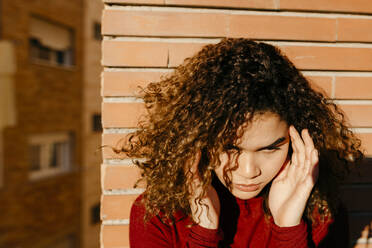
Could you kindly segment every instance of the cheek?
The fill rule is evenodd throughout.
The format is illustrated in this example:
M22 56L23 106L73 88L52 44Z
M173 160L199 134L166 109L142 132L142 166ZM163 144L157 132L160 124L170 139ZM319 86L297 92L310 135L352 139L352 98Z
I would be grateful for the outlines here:
M261 168L266 175L270 177L274 177L280 170L285 163L286 163L288 156L288 147L285 147L287 148L278 151L272 154L264 155L263 154L259 162L262 165Z
M288 145L285 149L281 151L277 154L276 155L271 164L273 165L273 173L277 174L276 173L281 169L288 159Z

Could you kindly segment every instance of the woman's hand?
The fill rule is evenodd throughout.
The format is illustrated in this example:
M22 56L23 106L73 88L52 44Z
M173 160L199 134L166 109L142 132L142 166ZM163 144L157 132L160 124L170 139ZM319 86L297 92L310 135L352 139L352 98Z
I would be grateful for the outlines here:
M275 224L282 227L286 227L298 225L300 222L309 197L311 192L318 177L319 169L317 165L318 163L318 153L314 146L313 141L309 134L307 129L302 130L301 137L293 125L289 129L293 152L291 160L286 162L286 163L273 181L269 193L268 201L270 210L274 220Z
M191 180L190 190L193 194L190 200L190 204L192 215L193 220L201 226L205 228L212 229L218 229L218 224L220 212L220 204L218 196L216 191L211 184L209 187L205 197L202 198L200 202L198 198L202 190L200 178L198 170L198 166L200 161L201 155L200 150L195 156L194 160L191 166L191 170L193 177Z

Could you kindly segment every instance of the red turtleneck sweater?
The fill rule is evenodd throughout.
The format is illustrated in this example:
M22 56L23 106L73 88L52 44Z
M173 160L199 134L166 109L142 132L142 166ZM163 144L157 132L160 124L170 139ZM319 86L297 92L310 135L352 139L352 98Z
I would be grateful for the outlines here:
M301 248L317 246L328 234L330 224L334 221L319 222L310 229L306 222L303 219L299 225L291 227L280 227L265 218L262 205L263 201L262 196L247 200L242 200L234 198L234 200L221 201L221 209L220 226L218 230L207 229L197 225L187 226L192 223L190 218L181 214L177 214L175 224L171 225L162 221L160 217L156 216L151 218L145 225L143 219L146 210L141 206L139 198L136 201L131 210L130 223L130 248L180 248L187 247L192 248L201 247L205 248L214 247L222 247L241 248L252 247L256 248L265 247ZM336 244L332 241L320 247L328 247L328 244ZM340 235L347 235L346 232Z

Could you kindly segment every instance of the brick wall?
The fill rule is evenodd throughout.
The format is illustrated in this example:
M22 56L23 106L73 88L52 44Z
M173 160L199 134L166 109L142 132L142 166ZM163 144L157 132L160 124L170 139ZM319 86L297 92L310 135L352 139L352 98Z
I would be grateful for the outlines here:
M372 156L372 32L372 2L361 0L354 1L340 0L315 1L299 0L246 1L240 0L187 0L105 0L102 31L105 36L102 45L104 70L102 76L102 111L104 131L102 144L115 145L117 141L135 128L137 120L144 110L141 102L137 97L137 85L145 86L148 81L157 80L161 75L170 71L187 57L191 56L205 44L219 42L221 37L243 37L266 41L280 47L312 83L316 87L320 87L342 107L363 142L367 155ZM129 212L131 203L141 191L131 187L138 176L138 170L124 157L119 157L107 149L102 152L104 157L101 176L103 194L101 215L103 222L101 230L101 247L128 247ZM372 179L353 177L345 187L345 198L350 204L352 239L357 239L363 226L372 219L372 201L355 204L353 192L359 191L361 186L364 190L362 196L372 193ZM372 175L371 164L365 167L364 174Z

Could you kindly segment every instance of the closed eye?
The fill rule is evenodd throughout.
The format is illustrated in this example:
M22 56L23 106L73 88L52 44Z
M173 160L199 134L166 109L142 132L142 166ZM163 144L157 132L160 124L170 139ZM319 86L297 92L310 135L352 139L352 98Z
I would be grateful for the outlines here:
M256 151L272 151L279 150L282 145L284 145L287 141L288 140L284 137L282 137L276 140L276 141L269 145L261 148Z
M267 147L263 150L271 151L280 150L280 147Z

